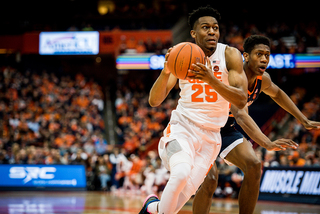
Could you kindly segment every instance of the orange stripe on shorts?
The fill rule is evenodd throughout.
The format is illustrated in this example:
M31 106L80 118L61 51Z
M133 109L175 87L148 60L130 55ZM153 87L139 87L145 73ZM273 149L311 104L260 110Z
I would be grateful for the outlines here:
M206 176L207 176L209 172L213 165L214 164L211 164L206 174Z
M169 137L171 132L171 124L169 123L167 127L166 133L166 137Z

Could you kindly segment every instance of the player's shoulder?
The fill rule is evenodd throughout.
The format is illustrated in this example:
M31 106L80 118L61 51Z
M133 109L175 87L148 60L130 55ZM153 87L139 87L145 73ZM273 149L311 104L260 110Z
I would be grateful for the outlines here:
M226 65L228 70L232 67L236 66L237 67L243 67L242 60L241 52L236 48L228 46L226 46L225 53Z
M267 82L271 81L271 78L269 74L270 73L264 72L262 76L262 81L269 81Z
M262 81L261 79L262 83L261 85L262 91L270 86L272 81L270 75L268 74L270 73L264 72L262 76Z
M239 55L240 54L241 56L241 53L237 48L226 45L225 51L226 55L229 54L235 54Z
M241 53L238 49L233 47L227 46L226 46L225 50L225 54L226 60L235 60L233 59L237 60L241 58L242 58Z

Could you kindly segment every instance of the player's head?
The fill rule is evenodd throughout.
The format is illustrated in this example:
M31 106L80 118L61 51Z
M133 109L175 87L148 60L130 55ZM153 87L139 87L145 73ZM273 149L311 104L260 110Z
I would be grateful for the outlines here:
M191 35L195 40L196 44L200 46L206 54L211 53L211 55L213 51L215 51L220 35L218 22L220 21L221 17L220 18L220 13L216 10L209 6L205 6L207 7L200 7L189 14L189 17L188 22L191 28Z
M270 50L270 41L267 37L259 35L253 35L245 39L243 47L244 47L244 51L243 55L245 60L245 62L250 69L252 71L258 74L258 75L262 75L266 69L269 62Z

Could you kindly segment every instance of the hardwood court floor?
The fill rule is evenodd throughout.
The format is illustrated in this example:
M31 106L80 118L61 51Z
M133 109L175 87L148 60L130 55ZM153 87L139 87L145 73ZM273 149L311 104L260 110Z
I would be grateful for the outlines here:
M89 214L94 213L117 214L137 214L139 211L146 196L128 195L115 195L110 193L100 192L50 192L38 191L36 192L0 192L0 214L12 213L43 213L47 214L54 213L84 213ZM259 201L256 207L255 214L320 214L320 205L313 205L290 203L284 203L263 201ZM238 205L236 200L222 199L214 199L212 205L210 213L221 214L238 214ZM191 214L192 200L190 200L178 214Z

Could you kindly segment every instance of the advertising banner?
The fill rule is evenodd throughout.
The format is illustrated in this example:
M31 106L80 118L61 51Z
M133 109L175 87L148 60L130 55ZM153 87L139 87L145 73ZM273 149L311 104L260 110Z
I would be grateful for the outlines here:
M81 165L0 165L0 189L8 189L16 187L29 188L52 188L50 189L59 188L61 189L66 188L80 188L84 189L86 186L85 168Z
M116 61L116 66L118 70L159 70L163 69L163 67L165 59L164 55L144 54L125 54L119 56Z
M316 204L320 204L320 167L305 168L307 167L265 167L261 180L260 187L260 194L259 199L266 200L286 201L290 202L311 203Z
M39 53L42 55L95 55L99 53L99 32L95 31L89 31L87 32L41 32L39 36Z
M116 61L116 65L118 70L159 70L163 69L163 64L165 60L165 55L143 54L124 54L118 56ZM320 68L320 55L294 54L271 54L269 58L269 63L267 69L282 69L303 68Z

